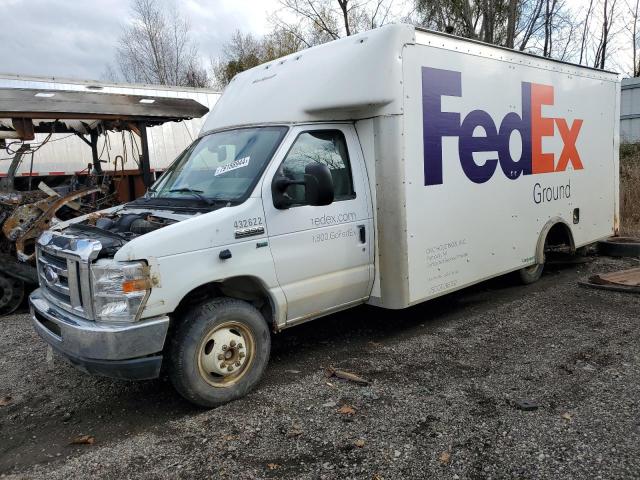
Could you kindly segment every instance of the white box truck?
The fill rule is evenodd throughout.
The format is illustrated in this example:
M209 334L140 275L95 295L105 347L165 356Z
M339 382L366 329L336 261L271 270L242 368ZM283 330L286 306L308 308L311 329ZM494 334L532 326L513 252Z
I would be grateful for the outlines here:
M616 233L618 217L618 168L619 84L617 75L402 25L391 25L309 49L236 75L210 114L198 139L180 155L142 199L64 224L44 233L37 244L41 287L30 298L33 326L47 343L80 368L92 373L135 379L154 378L166 372L179 392L192 402L209 407L240 397L256 385L268 362L271 333L363 303L398 310L500 275L515 272L526 284L540 278L547 248L561 243L574 250Z

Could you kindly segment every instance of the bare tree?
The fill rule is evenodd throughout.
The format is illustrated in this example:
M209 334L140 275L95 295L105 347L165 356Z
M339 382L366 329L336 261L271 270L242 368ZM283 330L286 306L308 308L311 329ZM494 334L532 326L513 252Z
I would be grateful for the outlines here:
M520 30L518 50L522 51L526 50L530 40L536 36L544 25L544 22L540 21L542 17L542 9L546 0L536 0L532 1L521 2L522 12L520 20Z
M229 41L224 44L221 56L212 61L213 74L217 87L224 88L236 74L258 65L295 52L299 50L305 46L294 26L289 31L277 28L269 34L262 38L257 38L251 34L244 34L240 31L236 30Z
M593 0L589 0L589 6L587 10L583 26L582 38L581 40L580 55L578 63L582 64L585 53L586 42L589 29L590 16L592 11L593 5Z
M420 23L429 28L450 32L463 37L479 39L486 42L535 53L549 57L565 59L573 59L577 51L576 32L580 23L576 22L572 4L567 0L414 0Z
M270 18L271 23L277 28L284 31L289 31L297 36L304 46L308 47L381 26L395 19L391 13L394 0L279 0L280 8Z
M611 30L616 17L616 0L603 0L602 7L602 24L601 31L595 54L594 67L604 69L607 58L607 51L609 43L612 37Z
M306 48L383 25L397 18L391 15L393 0L280 0L280 8L269 17L274 31L262 38L257 38L250 34L243 34L237 31L225 45L221 56L211 62L216 82L219 87L224 87L237 73L257 65Z
M519 0L509 0L508 6L507 29L507 35L506 39L505 46L509 48L514 48L515 35L517 23L517 17Z
M420 23L429 28L453 33L460 36L482 40L486 42L514 48L517 41L519 50L525 50L531 38L538 33L543 24L541 20L541 13L545 0L415 0Z
M416 0L416 11L419 17L419 23L428 28L443 31L447 31L454 34L468 38L480 38L481 34L479 28L485 22L482 22L483 9L488 10L487 4L489 0L482 0L482 2L471 0Z
M552 45L553 32L552 23L553 14L555 9L556 4L556 0L545 0L544 32L544 41L543 56L550 56L550 52Z
M227 85L236 74L243 71L258 65L262 62L262 48L260 40L255 37L251 34L243 34L240 30L236 30L229 41L223 45L222 54L218 59L212 61L212 67L217 86L221 88Z
M632 73L633 77L640 77L640 60L638 57L638 44L640 39L638 37L638 23L640 11L640 0L635 0L635 4L627 2L627 6L630 16L630 24L626 28L630 31L632 46L631 50L632 54Z
M561 60L576 61L580 46L578 32L583 24L577 20L577 15L571 2L564 0L521 0L521 10L516 37L517 49Z
M175 8L169 8L164 1L155 0L132 0L131 9L132 17L130 23L123 26L116 52L116 61L118 73L125 81L167 85L196 86L205 86L209 83L206 72L200 65L197 45L190 39L190 24Z

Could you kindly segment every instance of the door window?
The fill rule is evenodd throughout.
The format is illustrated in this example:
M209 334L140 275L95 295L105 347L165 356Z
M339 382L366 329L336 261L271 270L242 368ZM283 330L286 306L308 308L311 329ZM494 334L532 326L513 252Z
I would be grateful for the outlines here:
M331 172L334 188L334 201L341 201L355 198L355 194L345 137L341 130L320 130L304 132L298 136L281 165L279 173L292 180L299 181L304 180L305 167L310 163L315 162L326 165ZM305 205L305 185L290 185L284 193L291 199L292 205Z

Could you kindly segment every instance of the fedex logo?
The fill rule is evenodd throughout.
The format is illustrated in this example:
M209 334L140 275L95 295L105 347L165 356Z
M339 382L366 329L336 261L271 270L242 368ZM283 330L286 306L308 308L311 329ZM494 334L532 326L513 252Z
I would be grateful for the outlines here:
M462 119L460 113L442 111L442 96L462 97L461 72L441 69L422 67L424 166L425 186L443 184L442 137L458 137L458 150L461 167L468 178L475 183L484 183L492 177L499 164L505 176L510 179L515 179L521 175L526 175L564 171L570 164L574 170L584 169L575 143L584 120L576 119L570 124L563 118L542 117L542 105L554 105L554 86L524 82L521 85L522 106L520 115L514 112L507 113L498 126L486 111L478 109L472 111ZM553 153L542 152L542 138L554 136L556 126L564 145L557 162ZM522 143L522 152L519 159L512 158L508 144L513 131L519 132ZM472 155L477 152L495 152L497 158L488 159L482 164L476 163ZM486 133L482 136L474 136L474 130L480 126Z

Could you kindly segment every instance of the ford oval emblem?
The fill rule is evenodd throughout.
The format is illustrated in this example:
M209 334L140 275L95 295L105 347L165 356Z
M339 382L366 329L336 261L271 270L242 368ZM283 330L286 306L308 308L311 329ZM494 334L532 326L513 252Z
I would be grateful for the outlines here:
M51 266L46 266L44 270L44 276L46 281L48 285L54 285L58 282L59 278L57 273L55 271Z

